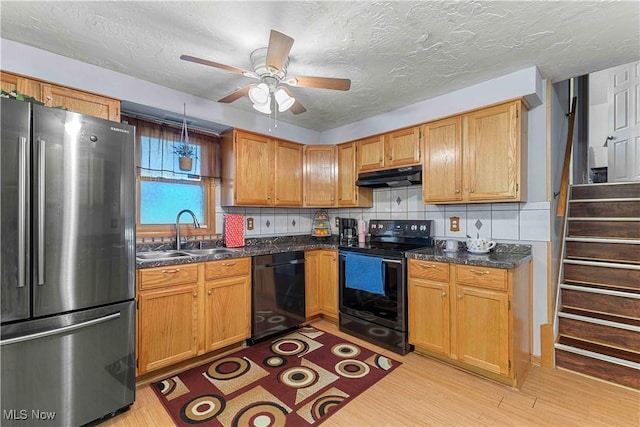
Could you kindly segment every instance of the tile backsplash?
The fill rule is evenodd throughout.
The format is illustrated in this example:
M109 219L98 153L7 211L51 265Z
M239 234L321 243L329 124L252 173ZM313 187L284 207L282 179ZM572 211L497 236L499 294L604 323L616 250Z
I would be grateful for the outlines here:
M550 241L550 202L467 204L445 205L425 205L422 201L422 186L374 189L374 202L372 208L328 209L331 219L332 232L337 232L335 225L335 217L349 217L368 221L372 219L426 219L433 220L434 226L432 233L435 238L452 238L465 239L466 234L499 240ZM250 237L259 237L310 233L313 217L317 209L293 208L219 207L219 197L216 197L216 233L222 233L224 213L245 214L245 226L247 217L253 218L255 229L249 230L245 227L245 236ZM450 217L458 217L460 223L458 232L449 231Z

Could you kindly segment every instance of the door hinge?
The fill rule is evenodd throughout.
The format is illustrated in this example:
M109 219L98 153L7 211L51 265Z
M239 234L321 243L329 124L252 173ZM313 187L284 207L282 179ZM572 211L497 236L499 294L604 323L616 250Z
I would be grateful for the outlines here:
M516 118L519 118L519 110L516 110Z
M510 359L508 362L508 369L511 370L511 364L512 366Z
M516 183L516 191L519 191L519 185L520 184Z
M418 155L418 160L421 160L421 150L419 150Z
M511 301L508 301L508 310L511 310Z
M138 299L136 302L136 308L139 309L140 307L140 302Z
M136 358L136 368L139 368L139 360L140 359Z

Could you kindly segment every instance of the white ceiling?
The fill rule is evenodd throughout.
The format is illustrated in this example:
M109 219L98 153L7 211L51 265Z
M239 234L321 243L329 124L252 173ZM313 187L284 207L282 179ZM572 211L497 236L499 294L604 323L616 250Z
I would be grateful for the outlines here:
M494 2L478 1L447 2L435 1L405 2L290 2L129 2L41 2L1 1L1 38L25 44L214 101L254 81L241 75L180 60L182 53L245 69L251 69L249 55L254 49L268 45L269 31L275 29L296 39L290 54L289 75L336 77L352 79L351 91L345 92L307 88L290 89L308 111L302 114L282 113L278 119L309 129L321 131L357 121L532 66L538 66L543 78L558 81L640 59L640 1L546 1ZM247 97L230 104L236 108L253 111Z

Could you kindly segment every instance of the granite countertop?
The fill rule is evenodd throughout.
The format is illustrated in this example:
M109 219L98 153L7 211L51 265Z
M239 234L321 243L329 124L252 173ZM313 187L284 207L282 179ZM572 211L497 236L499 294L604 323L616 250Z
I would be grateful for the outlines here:
M319 249L327 249L334 250L338 249L338 243L336 237L324 238L316 238L308 236L279 236L272 238L248 239L245 246L238 248L233 248L233 252L210 255L199 255L165 259L145 260L136 259L136 268L141 269L146 268L193 263L235 258L248 257L278 253ZM412 259L425 260L508 269L513 269L532 259L530 245L510 244L499 244L487 254L478 255L467 252L463 243L457 252L447 252L443 250L444 241L436 241L436 245L406 252L406 257ZM171 247L159 245L138 247L137 251L164 250L171 250Z
M530 245L511 244L499 244L487 254L475 254L469 253L463 245L455 252L445 252L442 245L440 241L434 246L432 246L407 252L406 257L412 259L435 261L450 263L499 268L508 269L514 269L531 260L532 258Z

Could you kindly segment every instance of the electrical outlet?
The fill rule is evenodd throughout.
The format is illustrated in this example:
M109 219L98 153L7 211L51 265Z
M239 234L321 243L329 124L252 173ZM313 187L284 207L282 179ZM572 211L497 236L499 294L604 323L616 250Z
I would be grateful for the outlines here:
M247 230L251 231L254 230L254 218L252 217L248 217L247 220Z
M449 218L450 222L450 231L455 232L461 231L460 230L460 218L455 216L453 216Z
M339 228L340 224L340 219L339 217L335 217L335 227L338 228Z

